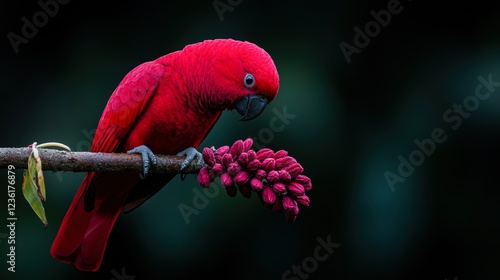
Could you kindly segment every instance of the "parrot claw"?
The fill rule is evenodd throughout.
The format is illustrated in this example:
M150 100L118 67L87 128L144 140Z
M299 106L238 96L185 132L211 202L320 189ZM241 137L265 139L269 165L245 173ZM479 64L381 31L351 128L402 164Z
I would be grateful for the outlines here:
M186 156L185 160L182 162L180 172L182 173L192 161L196 159L198 164L204 164L203 157L202 159L202 154L192 147L190 147L178 153L177 156ZM185 177L185 173L183 177L181 173L181 178Z
M154 168L157 164L157 159L155 155L147 146L143 145L136 147L131 150L127 151L127 154L140 154L142 158L143 164L143 172L141 175L141 179L146 179L150 169L150 165Z

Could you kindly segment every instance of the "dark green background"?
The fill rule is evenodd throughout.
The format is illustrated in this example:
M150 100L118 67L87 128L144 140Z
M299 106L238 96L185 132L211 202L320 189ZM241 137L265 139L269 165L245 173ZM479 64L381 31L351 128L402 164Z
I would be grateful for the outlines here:
M112 233L102 267L98 273L81 272L52 258L48 252L61 220L84 174L45 172L48 200L45 204L49 225L46 230L21 196L21 170L17 171L16 274L7 272L7 239L0 239L0 279L113 279L113 270L124 270L137 279L281 279L284 272L314 254L318 237L342 244L307 279L496 279L500 278L499 163L500 91L495 91L455 129L442 117L446 111L475 93L479 75L500 81L500 28L499 9L488 2L441 4L418 1L401 1L402 9L348 64L339 47L341 41L353 45L354 27L364 28L373 18L369 11L385 9L389 1L243 1L221 19L210 1L74 1L60 6L59 11L16 55L7 38L9 32L20 33L23 16L31 18L40 8L36 1L2 3L0 147L20 147L35 142L59 141L76 150L87 150L90 143L87 133L94 129L109 96L124 75L135 66L192 43L212 38L230 38L252 41L267 50L273 58L280 74L281 86L278 97L260 117L249 123L238 122L236 112L226 112L201 146L221 146L249 136L257 137L275 115L272 109L285 110L296 116L265 145L271 148L287 150L302 163L313 182L310 208L303 207L295 224L289 225L283 216L262 207L254 195L249 201L240 196L231 199L222 191L186 224L178 208L181 203L193 206L194 189L201 189L192 175L183 183L177 178L138 210L119 219ZM384 177L386 171L397 173L399 154L407 159L416 146L413 140L429 138L435 128L442 128L448 136L411 176L391 190ZM5 233L7 192L0 194L0 234ZM5 187L7 183L6 172L2 170L0 182Z

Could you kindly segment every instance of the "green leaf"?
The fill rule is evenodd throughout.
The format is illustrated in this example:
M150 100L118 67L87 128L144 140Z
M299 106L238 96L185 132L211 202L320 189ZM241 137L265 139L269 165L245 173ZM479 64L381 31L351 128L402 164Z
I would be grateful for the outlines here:
M45 186L41 159L37 148L54 147L58 147L66 150L71 151L69 147L63 144L56 142L47 142L39 145L35 142L27 147L33 149L28 160L28 169L23 171L23 181L22 188L23 194L33 210L44 224L46 228L48 224L44 208L42 202L46 200L46 190Z
M41 169L41 162L40 158L36 149L36 143L32 144L33 151L28 160L28 169L23 170L23 181L22 188L23 194L25 198L28 202L33 210L44 224L46 228L48 222L45 214L45 210L42 203L42 200L45 200L45 188L42 170Z
M33 146L33 151L32 155L33 155L35 161L35 165L36 179L35 181L37 189L37 192L41 200L44 201L46 200L46 194L44 180L41 163L41 160L36 146Z

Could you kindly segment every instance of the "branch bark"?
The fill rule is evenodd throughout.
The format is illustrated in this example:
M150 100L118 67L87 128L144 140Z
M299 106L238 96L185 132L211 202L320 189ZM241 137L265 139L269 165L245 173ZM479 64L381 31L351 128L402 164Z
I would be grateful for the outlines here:
M141 156L137 154L115 153L70 152L51 149L38 148L42 164L42 170L61 171L84 172L96 171L97 172L113 172L131 170L142 172L143 166ZM11 164L17 169L26 169L29 156L32 150L29 148L0 148L0 168L6 168ZM156 168L151 169L150 172L159 173L167 173L174 174L179 173L181 165L185 157L173 156L157 155L157 164ZM204 166L194 161L182 172L188 174L196 174Z

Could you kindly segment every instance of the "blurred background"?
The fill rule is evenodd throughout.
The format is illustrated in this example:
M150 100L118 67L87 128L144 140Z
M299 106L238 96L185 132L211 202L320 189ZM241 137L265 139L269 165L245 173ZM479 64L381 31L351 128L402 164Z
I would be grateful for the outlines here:
M59 1L58 10L44 19L39 1L2 1L0 147L22 147L34 142L60 141L79 151L89 150L93 130L110 95L125 74L137 65L205 39L232 38L254 42L269 52L277 65L281 82L279 96L258 119L245 123L238 122L237 112L226 112L200 147L219 146L252 136L259 144L276 150L285 149L300 162L313 183L310 207L303 207L295 224L288 224L283 216L263 207L255 195L248 200L239 195L232 199L222 190L207 198L203 206L195 208L195 192L201 190L193 174L184 181L177 178L135 212L120 216L111 235L101 269L97 273L82 272L51 257L49 251L61 221L83 177L81 173L45 173L48 200L45 204L49 225L46 230L21 195L21 170L17 170L16 273L7 272L7 228L0 225L0 279L195 279L199 278L242 279L499 279L500 247L500 196L498 172L500 129L500 51L498 3L472 2L441 4L418 1L252 1L248 0L192 1ZM26 38L11 44L12 33L22 36L23 17L32 22L35 14L40 27ZM442 141L424 155L415 142L430 142L436 128L443 133ZM292 114L282 131L270 131L270 121L277 116L276 111ZM0 219L7 225L7 191L0 192ZM332 251L320 250L327 258L315 259L316 248L325 242L341 244ZM186 219L178 208L183 204L198 211ZM5 187L8 173L3 169L0 181Z

